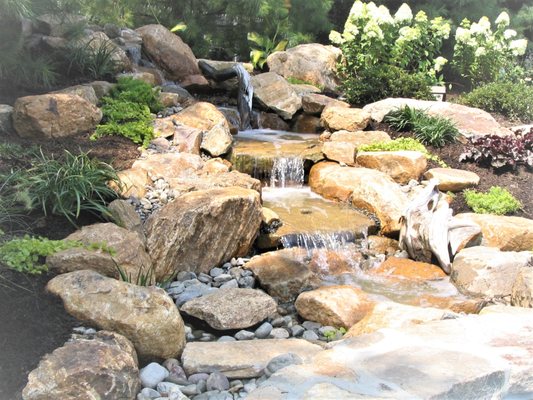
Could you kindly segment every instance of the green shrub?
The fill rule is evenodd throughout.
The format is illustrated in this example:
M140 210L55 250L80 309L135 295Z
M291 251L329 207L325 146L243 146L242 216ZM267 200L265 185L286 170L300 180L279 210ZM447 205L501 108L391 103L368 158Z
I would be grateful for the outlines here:
M503 215L511 213L521 209L522 205L509 191L497 186L491 188L487 193L478 192L471 189L464 190L464 196L467 204L475 213Z
M150 85L142 81L129 78L121 78L111 92L109 97L102 98L104 123L98 126L95 132L90 139L95 140L106 135L118 135L127 137L136 143L146 147L154 137L154 131L152 123L153 119L151 112L158 112L163 108L158 99L158 91L153 89Z
M480 108L486 111L499 113L511 119L527 122L533 121L533 87L521 83L499 82L494 82L480 87L467 94L461 96L458 100L459 104Z
M449 166L437 156L432 154L427 150L425 146L416 139L412 138L402 137L391 141L375 143L358 147L358 152L388 151L416 151L420 152L425 155L428 160L431 160L437 163L442 167L446 168Z
M388 123L394 129L401 131L412 131L416 137L421 143L431 145L435 147L442 147L446 144L455 142L460 133L453 122L446 118L435 116L430 116L424 111L406 106L402 108L394 110L385 116L384 122Z
M24 272L32 274L39 274L47 270L47 266L43 262L44 258L57 252L63 250L76 247L82 247L81 242L75 241L51 240L39 237L31 237L27 235L22 238L14 239L0 244L0 261L9 267L20 272Z
M386 65L379 65L363 69L358 72L345 75L342 82L341 87L346 97L350 103L363 105L391 97L414 98L424 100L434 100L430 88L430 79L424 73L409 73L397 67Z
M112 166L94 159L90 159L87 153L82 153L77 156L65 150L65 157L61 160L46 156L41 152L33 167L23 172L17 181L16 188L29 199L30 209L41 208L45 214L50 213L65 216L72 224L79 216L81 211L88 211L98 215L107 213L106 202L117 197L116 192L108 186L109 181L120 185L119 179Z

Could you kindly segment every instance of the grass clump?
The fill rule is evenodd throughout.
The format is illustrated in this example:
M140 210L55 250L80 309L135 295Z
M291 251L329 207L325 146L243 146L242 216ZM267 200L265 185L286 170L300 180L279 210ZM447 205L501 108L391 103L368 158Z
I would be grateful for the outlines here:
M478 88L469 93L462 96L458 99L459 104L480 108L488 112L494 112L499 113L511 119L526 122L533 121L533 86L528 86L522 83L502 82L493 82Z
M9 267L20 272L32 274L39 274L47 270L47 266L44 263L44 258L59 251L82 246L81 242L76 241L50 240L46 238L38 237L31 237L27 235L22 238L17 238L0 244L0 261Z
M125 78L120 78L108 97L102 99L102 108L104 119L104 123L98 126L95 132L90 138L94 140L106 135L120 135L128 138L137 144L147 147L150 142L154 137L154 131L152 123L153 119L152 113L158 112L163 108L158 99L158 91L154 90L150 85L142 81L127 77Z
M389 151L417 151L425 155L426 159L436 162L440 166L444 168L448 168L448 165L441 159L438 156L431 154L421 142L413 138L402 137L391 141L374 143L367 145L358 146L358 152L366 152Z
M435 116L430 116L424 111L406 106L405 107L394 110L389 113L385 116L384 122L388 123L392 128L401 132L408 131L412 131L417 139L422 143L427 145L431 145L435 147L442 147L446 144L455 142L459 135L459 131L453 122L446 118Z
M108 213L106 206L108 200L117 198L117 193L107 185L112 182L120 186L120 181L116 172L113 167L98 160L89 158L87 152L75 155L65 150L64 158L60 159L46 156L41 152L32 167L22 172L18 177L15 186L19 193L22 193L28 204L28 208L33 209L41 208L45 215L49 213L65 216L73 225L83 210L99 215Z
M81 76L88 77L95 80L110 78L117 72L118 64L116 59L117 47L109 40L93 39L83 43L77 43L68 49L68 59L70 60L69 71L74 70Z
M464 190L464 196L467 204L475 213L486 214L506 215L512 213L521 209L522 205L508 190L498 186L492 186L489 191L485 193L476 191L471 189Z

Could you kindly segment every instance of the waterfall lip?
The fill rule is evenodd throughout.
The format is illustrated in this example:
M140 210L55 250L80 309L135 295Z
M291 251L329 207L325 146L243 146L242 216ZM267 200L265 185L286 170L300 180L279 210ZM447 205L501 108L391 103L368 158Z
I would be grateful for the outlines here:
M239 131L235 138L238 140L250 140L262 142L285 143L304 142L310 140L317 140L317 134L296 133L287 131L267 129L251 129L247 130Z

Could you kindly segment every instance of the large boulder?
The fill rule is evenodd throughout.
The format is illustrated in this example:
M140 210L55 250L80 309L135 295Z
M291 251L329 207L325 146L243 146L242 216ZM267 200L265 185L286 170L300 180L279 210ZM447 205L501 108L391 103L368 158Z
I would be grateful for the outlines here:
M50 92L53 93L61 93L68 94L77 95L81 97L94 105L98 105L98 98L94 89L91 85L78 85L72 86L58 91Z
M521 217L505 216L501 216L486 214L463 213L455 216L458 220L476 224L480 226L483 235L482 246L495 247L503 251L528 251L533 249L533 220Z
M144 287L110 278L105 277L93 271L83 270L60 275L50 280L47 286L47 290L61 298L67 312L80 320L85 321L102 329L113 331L123 335L131 341L140 356L145 357L166 359L176 357L180 355L185 345L185 335L184 324L179 312L172 300L163 289L154 286Z
M260 105L266 109L270 109L286 120L290 120L300 109L302 105L302 100L286 80L279 75L273 72L268 72L252 77L251 82L254 89L254 98Z
M237 329L244 329L252 326L264 320L275 313L277 305L275 301L269 296L260 290L236 288L222 289L187 302L181 307L181 311L207 322L212 328L220 330Z
M261 207L259 193L253 190L236 187L203 190L186 194L166 206L159 212L151 216L147 223L147 245L156 269L170 274L181 271L207 272L212 268L232 258L246 255L257 235L261 222Z
M475 173L470 171L448 168L434 168L429 170L424 174L424 178L429 179L438 179L438 189L443 192L458 192L464 189L474 187L478 185L480 181L480 177Z
M343 130L334 132L329 136L329 140L324 143L322 151L328 159L346 164L351 166L355 164L357 150L360 146L380 142L387 142L392 140L386 132L378 131L360 131L352 132Z
M69 241L80 241L84 247L75 247L57 252L47 257L46 262L50 269L62 273L91 269L105 276L119 278L120 274L119 269L134 280L139 276L149 273L152 269L152 262L145 249L144 243L137 232L128 230L112 223L100 223L86 226L70 235L65 239ZM154 270L153 274L155 279L165 279L163 275Z
M349 338L371 333L386 328L399 328L411 325L415 325L425 323L431 321L436 321L440 320L451 311L430 307L418 307L386 301L377 303L365 316L364 318L352 326L345 335L344 338Z
M322 399L326 398L359 399L466 399L472 400L498 398L530 398L533 393L533 349L531 345L531 331L533 327L533 313L531 309L506 309L484 314L442 320L378 331L371 334L348 339L333 344L330 349L315 355L311 362L289 366L275 373L246 398L254 400L265 399Z
M103 398L112 399L134 400L141 387L135 349L129 340L115 332L101 331L90 337L79 337L69 341L43 358L36 369L28 374L28 382L22 393L22 399L27 400L61 399L66 400L89 399Z
M425 111L432 115L448 118L455 123L461 134L465 137L491 135L505 136L512 135L512 131L501 126L489 113L479 109L448 102L429 101L399 98L389 98L370 104L366 105L363 109L371 114L372 119L377 122L382 122L386 114L395 109L401 108L405 106Z
M203 137L203 131L199 129L185 125L174 121L174 119L171 115L170 117L158 118L154 120L154 132L156 137L160 137L171 138L173 143L177 148L179 152L190 153L200 155L200 148Z
M326 286L300 294L295 302L295 306L300 316L307 320L318 322L323 325L337 327L349 328L365 317L365 316L372 308L374 304L363 291L352 286L341 285L339 286Z
M529 251L519 252L502 252L495 248L478 246L465 249L458 253L453 262L452 267L451 278L459 289L467 293L475 296L492 297L510 297L513 290L513 286L522 268L533 268L533 252Z
M406 184L411 180L418 180L425 171L427 167L427 160L425 155L417 151L377 151L375 152L358 152L356 159L356 163L361 166L366 168L375 169L383 172L390 176L393 180L401 184Z
M315 115L320 115L326 106L333 106L349 108L351 105L343 101L339 100L324 95L313 93L302 96L302 104L304 112L308 114Z
M189 126L190 127L199 129L203 131L209 131L218 125L222 125L229 133L230 129L229 124L224 114L212 104L207 102L198 102L186 108L182 111L176 114L171 117L174 122Z
M287 78L295 78L310 83L327 91L336 93L339 82L337 75L337 63L342 54L341 50L332 46L326 46L314 43L300 45L281 52L276 52L270 55L267 59L269 70L274 72Z
M114 65L114 72L120 72L126 70L130 71L132 67L131 62L125 51L112 41L109 38L104 32L96 31L98 32L93 32L89 35L85 36L76 43L77 46L81 46L97 55L104 49L109 53L109 59Z
M376 170L361 168L343 167L335 163L326 162L317 164L312 167L309 178L309 184L313 191L329 199L346 202L350 201L356 207L367 210L377 216L381 224L381 232L388 235L397 233L400 228L400 218L408 203L407 196L401 191L400 186L384 173Z
M368 125L370 121L370 114L362 109L354 108L347 108L343 106L337 106L329 106L324 109L321 115L321 120L324 127L330 131L339 131L344 130L353 132L364 130Z
M143 44L143 50L160 68L164 70L166 75L169 79L181 81L191 75L201 74L197 64L197 60L189 46L182 41L180 37L174 34L161 25L151 24L153 25L147 25L137 29L137 32L142 36Z
M58 93L21 97L15 102L13 114L13 126L19 136L24 138L47 139L59 139L95 129L102 118L102 112L97 107L81 97L77 95L69 94L56 94Z
M264 369L273 358L283 354L290 353L294 354L305 360L310 360L323 349L319 346L302 339L265 339L258 340L223 342L189 342L186 346L182 356L183 366L187 374L220 372L230 378L240 379L258 377L264 374Z

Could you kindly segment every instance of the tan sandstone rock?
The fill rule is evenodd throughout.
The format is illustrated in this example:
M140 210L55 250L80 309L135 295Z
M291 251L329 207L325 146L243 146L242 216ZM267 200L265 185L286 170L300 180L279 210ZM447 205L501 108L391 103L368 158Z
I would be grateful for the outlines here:
M427 166L427 160L424 154L416 151L384 151L380 152L358 152L356 159L357 164L363 167L378 170L383 172L390 176L397 182L401 184L406 184L411 180L418 180L425 171Z
M204 102L198 102L186 108L179 113L172 116L172 120L178 123L202 130L203 131L209 131L218 125L222 125L229 133L230 129L228 121L224 115L217 107L210 103Z
M77 95L96 106L98 102L98 98L95 90L92 85L75 85L77 86L68 87L64 89L56 91L50 93L61 93L66 94Z
M326 286L310 291L304 292L298 296L295 305L299 315L308 320L314 321L327 326L340 327L349 328L361 320L372 308L374 303L368 299L366 293L359 289L352 286L342 285L337 286Z
M365 129L368 125L370 121L370 114L361 109L353 108L348 108L341 106L328 106L323 111L321 115L321 120L325 128L331 131L338 131L342 130L351 131L360 131Z
M352 143L333 141L325 141L322 147L322 151L327 159L341 163L351 166L355 165L356 152L357 150L356 146Z
M13 126L19 136L23 138L59 139L65 137L73 136L80 133L93 130L98 124L102 117L102 112L96 106L79 96L70 94L46 94L40 95L21 97L15 102L13 116Z
M261 222L261 209L259 193L254 190L236 187L204 190L185 194L150 217L146 224L147 238L147 246L157 271L172 273L183 271L206 272L212 268L232 258L246 255L257 235Z
M316 115L320 115L326 106L332 106L349 108L350 104L324 95L312 93L313 94L307 94L302 97L302 104L304 112L308 114Z
M434 168L429 170L424 174L424 178L429 179L438 179L439 183L438 187L440 191L447 192L447 191L458 192L464 189L474 187L478 185L480 181L480 177L476 174L472 172L458 169L446 168Z
M511 305L521 307L533 308L533 267L522 267L519 272L515 281L512 288L511 299Z
M201 74L197 64L197 60L189 46L182 41L180 37L171 32L163 26L155 25L147 25L137 29L137 32L142 36L143 42L143 49L154 62L165 71L168 78L180 81L191 75Z
M439 280L445 278L447 275L441 268L435 265L427 263L414 261L413 260L396 257L390 257L372 272L377 274L417 281L424 281Z
M57 276L48 282L47 290L61 298L68 313L81 320L95 325L101 329L117 332L130 340L140 356L165 359L179 356L185 345L185 337L184 324L176 305L163 289L154 286L144 287L110 278L105 277L93 271L83 270Z
M273 111L284 119L289 120L293 117L296 112L299 111L302 105L302 100L283 77L273 72L269 72L253 76L251 80L254 90L254 97L262 107Z
M51 399L72 400L102 398L130 400L134 400L141 387L135 349L129 340L115 332L100 331L91 338L79 337L67 342L61 347L44 357L40 362L37 368L28 374L28 382L21 395L24 400L38 400Z

